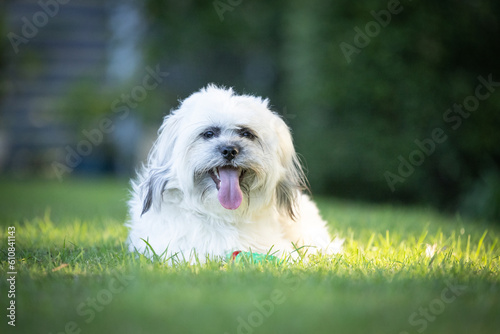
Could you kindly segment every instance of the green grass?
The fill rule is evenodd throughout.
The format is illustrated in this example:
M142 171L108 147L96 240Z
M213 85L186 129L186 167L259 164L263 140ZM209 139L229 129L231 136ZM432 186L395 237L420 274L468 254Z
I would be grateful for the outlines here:
M288 264L233 265L216 262L192 266L181 264L168 266L129 254L124 245L127 232L123 224L126 214L127 183L102 179L98 180L69 180L62 183L43 181L0 181L1 304L0 333L285 333L500 333L500 270L499 225L446 216L426 208L408 208L351 203L327 198L318 199L319 206L333 233L346 239L344 253L332 258L319 257ZM16 226L16 328L7 325L7 226ZM435 254L425 254L433 248Z

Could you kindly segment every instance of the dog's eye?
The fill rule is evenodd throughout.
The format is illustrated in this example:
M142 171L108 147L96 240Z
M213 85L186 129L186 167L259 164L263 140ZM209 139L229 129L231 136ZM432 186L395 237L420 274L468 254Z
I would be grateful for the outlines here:
M205 131L199 135L203 138L205 139L209 139L220 136L221 130L221 129L217 127L212 127L205 129Z
M248 139L252 140L256 137L255 136L252 132L248 130L245 130L240 133L241 138L242 137L244 137Z
M210 130L208 131L207 131L202 134L205 139L209 139L214 137L215 136L215 132Z

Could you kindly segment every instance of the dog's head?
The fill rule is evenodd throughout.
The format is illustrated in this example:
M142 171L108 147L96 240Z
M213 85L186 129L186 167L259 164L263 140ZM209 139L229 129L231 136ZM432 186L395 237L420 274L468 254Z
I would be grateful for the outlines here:
M295 218L295 203L298 192L306 188L306 181L294 149L290 132L283 120L269 109L267 100L247 95L235 95L231 89L224 89L210 85L206 88L193 94L182 102L179 108L166 117L160 129L158 138L151 151L146 169L146 177L142 183L144 200L143 214L153 206L157 210L167 195L178 198L187 205L202 212L216 213L222 210L234 210L241 213L250 210L258 210L266 205L275 205L278 209Z

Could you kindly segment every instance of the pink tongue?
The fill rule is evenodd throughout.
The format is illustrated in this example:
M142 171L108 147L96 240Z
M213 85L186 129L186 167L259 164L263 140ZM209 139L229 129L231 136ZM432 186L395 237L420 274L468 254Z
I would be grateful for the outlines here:
M240 188L239 182L239 178L240 174L239 170L234 168L228 167L220 167L219 170L220 186L218 194L218 198L221 205L225 208L230 210L234 210L238 208L241 204L242 200L242 192Z

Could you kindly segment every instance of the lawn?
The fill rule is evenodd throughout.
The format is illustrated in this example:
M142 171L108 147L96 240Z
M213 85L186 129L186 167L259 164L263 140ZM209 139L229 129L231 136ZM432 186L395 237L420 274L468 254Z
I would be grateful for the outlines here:
M4 179L0 181L1 303L0 333L307 333L500 333L500 246L500 224L472 221L459 217L443 215L426 208L362 204L327 198L318 199L319 206L333 233L346 239L344 252L334 257L318 257L294 263L245 265L217 262L191 266L182 263L169 266L129 254L124 244L127 232L123 224L126 217L127 182L112 180L67 180L61 183L46 181L12 181ZM8 235L10 225L15 227L15 261L9 270ZM15 327L8 325L9 304L15 300ZM8 272L15 270L15 287L10 285ZM10 288L15 289L15 296L8 297Z

